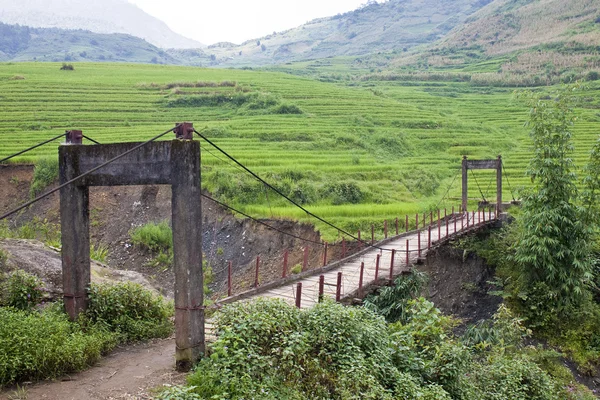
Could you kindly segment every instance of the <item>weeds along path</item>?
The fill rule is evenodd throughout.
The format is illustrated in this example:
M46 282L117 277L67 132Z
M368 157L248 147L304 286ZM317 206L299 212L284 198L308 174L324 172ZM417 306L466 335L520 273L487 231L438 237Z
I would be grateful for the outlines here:
M41 382L26 387L26 396L16 397L15 389L6 389L0 392L0 400L7 400L11 398L26 398L30 400L42 399L47 400L84 400L88 399L99 400L126 399L151 399L153 388L166 384L181 384L185 379L185 374L175 371L174 352L175 343L174 338L156 341L146 344L123 347L102 358L96 365L83 372L64 377L59 381Z

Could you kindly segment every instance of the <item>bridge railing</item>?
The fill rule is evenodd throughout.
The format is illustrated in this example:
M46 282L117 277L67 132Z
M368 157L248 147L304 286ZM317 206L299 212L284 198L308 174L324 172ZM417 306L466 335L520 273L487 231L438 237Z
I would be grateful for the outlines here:
M322 265L311 269L306 256L308 247L304 247L303 267L301 272L296 274L290 274L288 262L289 254L287 250L283 252L281 267L282 277L260 284L260 256L256 260L253 286L236 294L233 290L233 266L229 262L227 277L227 297L217 300L216 304L226 304L258 295L276 288L299 283L306 278L317 275L322 275L341 267L345 264L353 262L376 249L387 250L382 248L389 243L405 237L417 236L417 248L411 251L409 243L403 254L395 254L396 261L404 259L402 263L406 268L419 261L423 253L430 250L459 235L477 229L482 225L495 220L496 216L492 210L464 211L460 210L456 213L453 207L451 212L439 210L427 214L419 221L419 213L411 220L406 215L403 226L405 232L400 232L401 220L395 218L394 227L397 234L389 237L389 226L388 221L382 222L384 239L375 242L375 230L373 225L371 232L371 244L359 243L362 248L352 254L346 254L348 250L348 243L343 239L338 243L324 245L323 257L318 257L323 261ZM374 281L365 282L364 273L359 266L354 275L361 284L358 288L347 293L343 287L348 278L342 275L340 284L336 283L336 293L340 292L340 298L344 298L362 291L369 284ZM334 246L342 246L342 255L340 259L332 262L328 259L327 250ZM391 267L381 269L389 269L389 276L383 276L377 272L375 281L384 279L390 281L402 271L398 268L394 274L392 263ZM301 299L302 285L296 285L294 291L294 297ZM438 241L431 238L436 228ZM426 222L429 215L429 223Z

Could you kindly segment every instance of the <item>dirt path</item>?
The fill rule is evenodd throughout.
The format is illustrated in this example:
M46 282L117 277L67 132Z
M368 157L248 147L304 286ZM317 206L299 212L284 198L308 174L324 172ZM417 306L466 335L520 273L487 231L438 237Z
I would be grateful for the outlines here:
M184 382L185 374L176 372L174 368L174 356L175 344L173 338L142 345L130 346L119 349L99 361L97 365L83 372L64 377L60 380L49 382L43 382L26 386L26 399L31 400L41 399L50 400L82 400L91 399L98 400L121 399L151 399L152 389L165 384L179 384ZM10 396L14 394L14 388L0 392L0 400L8 400Z

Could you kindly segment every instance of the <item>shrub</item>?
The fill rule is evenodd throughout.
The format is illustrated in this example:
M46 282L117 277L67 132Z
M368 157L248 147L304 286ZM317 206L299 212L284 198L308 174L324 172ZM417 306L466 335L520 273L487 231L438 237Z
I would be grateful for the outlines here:
M173 328L170 319L172 312L171 306L160 297L156 296L138 284L129 282L116 284L92 284L90 288L90 300L86 316L92 324L98 324L120 334L124 341L136 341L159 337L166 337L171 334Z
M571 87L558 93L558 98L550 101L541 99L539 95L529 94L527 105L530 109L530 116L528 124L531 128L530 135L533 142L533 154L527 173L531 178L533 188L524 194L522 206L523 211L521 236L514 249L514 259L526 281L525 291L537 292L553 298L551 304L557 309L547 315L570 316L565 312L570 305L575 306L585 298L590 283L593 277L590 253L590 228L583 223L585 216L579 204L579 195L575 173L576 169L573 160L572 127L577 118L573 110L574 100L572 93L575 88Z
M479 399L484 400L506 399L525 400L546 400L557 399L556 393L556 389L550 377L534 363L523 358L500 357L492 359L490 363L479 365L470 372L470 381L474 383L478 389L480 395Z
M113 348L117 343L117 335L91 325L84 333L77 324L69 321L67 315L62 312L59 305L45 308L42 312L31 312L6 308L0 308L0 386L7 385L22 381L55 378L63 374L80 370L97 361L100 356Z
M273 114L303 114L303 111L297 106L292 104L288 104L284 103L277 106L272 109Z
M381 289L374 295L369 296L364 302L365 307L383 316L388 322L407 321L408 302L418 296L427 281L427 274L414 270L409 275L401 275L395 279L394 286L386 286Z
M341 182L328 184L324 187L322 195L325 197L330 197L333 204L336 205L351 203L349 204L357 204L361 202L364 196L364 195L359 186L355 182L351 181L349 182Z
M43 284L39 278L24 271L20 270L16 270L6 275L5 279L0 279L0 306L7 306L22 310L26 310L30 309L39 303L43 296L42 288Z
M59 164L57 158L40 158L35 165L33 177L30 189L30 195L32 198L38 195L45 188L56 180L59 174Z
M384 320L361 308L347 308L331 302L322 303L309 310L301 311L280 301L258 300L251 303L240 303L226 307L218 319L219 337L213 347L214 352L209 359L204 359L189 380L190 384L197 387L196 392L206 398L226 396L233 399L250 398L275 399L334 398L355 398L359 392L362 398L385 398L384 382L385 368L391 367L386 344Z
M153 251L166 250L170 250L172 247L172 230L167 222L164 221L159 223L149 223L135 229L129 234L134 244Z
M589 71L586 75L586 80L589 81L596 81L600 79L600 73L597 71Z
M190 386L186 387L180 386L169 386L171 387L166 387L159 392L157 396L153 397L157 400L200 400L203 398L195 392L196 386Z
M67 70L71 71L75 69L73 65L71 64L63 63L60 69L61 70Z
M293 185L288 195L291 199L298 203L303 205L311 203L317 200L317 192L313 185L303 182Z
M105 262L108 255L108 247L102 244L94 245L96 244L91 244L90 247L90 258L96 261L103 263Z

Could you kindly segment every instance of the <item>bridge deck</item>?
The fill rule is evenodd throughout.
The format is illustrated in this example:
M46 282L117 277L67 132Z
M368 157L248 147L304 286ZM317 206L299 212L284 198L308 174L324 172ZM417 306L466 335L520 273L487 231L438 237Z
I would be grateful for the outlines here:
M391 270L393 278L409 270L411 265L415 264L418 258L424 258L429 250L429 225L417 231L401 235L382 245L376 245L384 250L373 248L357 256L351 258L337 268L321 273L317 270L314 275L305 278L249 297L281 298L292 305L296 305L297 287L298 283L302 283L300 308L310 307L317 303L319 298L319 276L324 275L324 296L335 298L336 296L338 273L342 273L342 281L340 298L343 299L357 294L359 290L361 263L364 263L362 288L375 283L376 265L377 256L380 255L378 279L389 279L392 254L391 250L395 250L393 266ZM448 219L448 223L441 222L439 230L437 224L431 226L431 247L467 230L467 217L458 215ZM486 212L484 225L483 214L475 213L475 226L472 226L473 218L472 214L469 215L469 230L479 228L490 222L490 216ZM495 220L495 214L491 214L491 220ZM407 261L407 240L408 242L408 264ZM419 255L419 240L421 251Z

